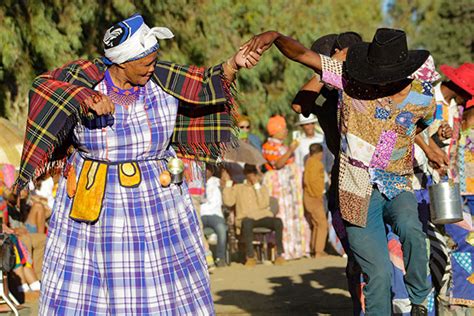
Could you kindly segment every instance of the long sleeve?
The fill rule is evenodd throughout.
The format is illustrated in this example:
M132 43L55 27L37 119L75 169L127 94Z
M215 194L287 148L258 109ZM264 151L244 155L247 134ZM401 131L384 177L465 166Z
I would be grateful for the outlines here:
M268 191L266 187L264 186L262 186L258 189L254 188L255 191L257 196L257 205L259 209L266 209L270 207L270 199Z
M96 83L103 78L103 69L91 61L79 60L67 64L62 67L39 76L34 79L29 95L29 110L19 176L16 182L16 189L20 190L31 180L44 173L45 169L51 168L53 161L64 161L67 147L70 145L68 136L75 125L88 114L88 110L83 103L84 99L96 93L93 89Z
M194 157L202 161L215 161L222 157L226 148L237 141L238 128L233 117L237 115L235 102L233 94L235 90L233 84L225 78L222 64L208 68L181 65L160 61L156 65L154 74L152 78L165 92L179 99L179 108L171 143L181 157Z
M201 216L206 215L217 215L223 217L222 212L222 195L219 186L219 179L213 177L213 178L209 179L206 185L206 201L201 204Z
M343 62L336 60L324 55L320 55L321 59L322 69L322 76L321 78L323 82L341 90L344 88L343 79L342 74L343 76Z

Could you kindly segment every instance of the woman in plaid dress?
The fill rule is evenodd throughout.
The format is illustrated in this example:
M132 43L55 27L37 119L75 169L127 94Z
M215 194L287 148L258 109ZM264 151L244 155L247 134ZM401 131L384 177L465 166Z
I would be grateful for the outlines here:
M34 91L30 103L30 120L41 121L32 117L39 98L49 94L50 99L40 107L62 114L54 106L65 92L64 82L74 82L73 88L84 82L95 82L90 78L101 75L91 94L83 89L67 90L69 102L85 91L89 94L80 105L101 114L92 120L84 117L72 127L75 151L67 158L66 177L61 178L52 215L43 268L43 282L40 303L40 315L208 315L214 314L207 269L197 218L185 184L162 185L159 179L166 167L167 159L177 155L170 143L181 103L179 93L171 95L169 85L157 83L156 74L157 38L170 38L173 34L166 28L148 28L140 15L135 15L109 29L104 39L106 61L111 65L103 71L90 63L76 63L65 72L60 69L39 77L48 79L43 86L33 83L41 93ZM222 92L221 81L232 82L237 68L254 66L260 56L243 58L242 53L238 53L218 69L218 83L212 90L216 95ZM26 158L37 154L36 149L26 148L23 157L24 161L17 184L23 184L22 176L34 162ZM204 72L200 70L185 78L183 86L197 84L191 79ZM32 132L34 127L27 125L27 135L38 134L43 130ZM177 71L173 69L176 80L181 80ZM33 137L26 136L30 147Z

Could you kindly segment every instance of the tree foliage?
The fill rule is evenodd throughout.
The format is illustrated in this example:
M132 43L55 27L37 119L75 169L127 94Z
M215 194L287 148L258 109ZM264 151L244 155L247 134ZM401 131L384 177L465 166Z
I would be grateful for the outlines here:
M175 34L174 40L161 42L160 59L200 65L212 65L223 61L232 55L241 45L255 34L272 29L293 37L309 47L316 38L324 34L352 30L360 32L368 41L382 21L381 0L354 0L349 3L343 0L258 0L233 1L229 0L164 0L160 1L146 0L48 0L38 1L16 0L4 0L0 6L0 114L18 122L24 121L27 109L27 93L34 76L77 58L92 58L101 54L102 48L101 41L103 34L108 27L136 12L141 12L149 26L168 26ZM255 125L262 130L269 116L276 113L291 114L289 104L298 89L311 74L307 68L283 58L276 48L272 48L263 57L255 69L240 71L238 84L240 111L249 115ZM290 121L295 119L296 115L290 114Z
M393 26L406 30L409 35L412 46L422 48L428 49L434 57L437 65L447 64L455 66L465 62L472 62L474 54L474 1L470 0L393 0L389 5L389 20Z

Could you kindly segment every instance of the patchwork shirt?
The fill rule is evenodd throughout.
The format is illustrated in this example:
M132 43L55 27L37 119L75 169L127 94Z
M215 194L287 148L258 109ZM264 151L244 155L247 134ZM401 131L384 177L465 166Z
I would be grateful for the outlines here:
M343 63L321 55L322 65L322 81L334 87L339 90L338 121L341 137L339 188L339 204L342 216L347 222L360 226L366 226L368 206L374 186L388 199L392 199L404 191L412 191L411 179L413 175L413 149L417 126L425 128L433 121L435 108L433 89L431 82L414 79L411 85L411 89L406 98L400 104L395 104L390 97L386 97L370 100L363 100L352 97L347 93L347 81Z

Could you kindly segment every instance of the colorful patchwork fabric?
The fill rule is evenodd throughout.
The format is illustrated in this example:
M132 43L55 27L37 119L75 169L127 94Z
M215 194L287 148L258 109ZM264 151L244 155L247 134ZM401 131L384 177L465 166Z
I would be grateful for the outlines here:
M471 253L466 253L468 252L463 253L456 252L452 254L452 258L454 258L457 264L463 268L468 274L471 274L473 271L472 266L472 262Z
M56 167L63 168L67 149L72 143L70 139L72 128L80 121L93 119L93 116L84 105L83 100L97 93L92 89L103 79L106 66L99 58L93 62L82 60L72 62L62 67L39 76L34 80L30 95L28 120L19 176L17 180L17 189L24 187L28 182L42 174L48 169ZM224 78L221 64L207 69L191 66L183 66L170 63L158 62L152 80L166 92L179 100L179 110L171 143L182 157L196 157L203 160L217 160L226 146L236 142L235 108L231 90L231 84ZM206 106L214 106L211 110ZM113 121L106 121L110 125Z
M456 252L451 255L452 263L452 286L450 296L450 304L456 304L465 305L473 307L474 305L474 284L470 281L473 269L472 264L472 253L464 253Z
M459 141L458 162L459 179L461 192L464 195L470 195L474 194L474 129L470 128L461 132L461 136Z
M322 81L340 90L340 99L338 107L338 113L341 136L341 156L346 157L341 162L341 168L339 180L339 194L341 213L346 221L359 226L365 226L368 202L373 183L388 198L394 198L403 191L412 191L411 178L413 174L413 152L414 138L417 127L426 128L433 121L435 106L431 82L422 78L432 78L429 65L415 77L411 85L411 89L406 98L398 104L393 104L391 98L387 97L371 100L355 99L345 92L349 79L344 71L344 64L321 54L322 68Z
M390 173L380 169L370 169L369 173L370 173L372 183L376 184L381 193L387 197L388 199L392 199L404 191L411 191L411 182L409 178L405 176L401 176L394 173Z
M439 73L436 70L436 69L433 57L430 55L426 61L424 63L415 73L408 77L411 79L416 79L421 81L432 82L438 81L441 77Z
M390 111L384 108L378 107L376 107L375 115L374 117L381 120L385 120L389 118L390 114Z
M474 248L471 244L467 242L469 234L474 233L474 227L472 221L472 216L468 211L464 210L463 215L463 220L459 222L452 224L444 224L446 234L453 240L456 245L456 251L463 252L469 252L474 253Z
M383 170L386 169L390 161L397 139L397 134L393 131L383 131L380 137L374 153L370 164L370 168L374 168Z

